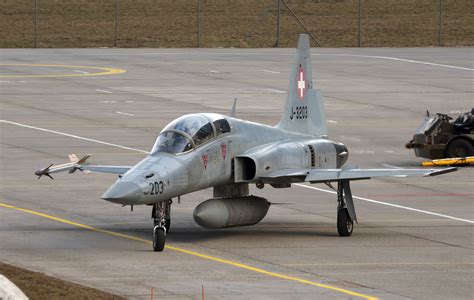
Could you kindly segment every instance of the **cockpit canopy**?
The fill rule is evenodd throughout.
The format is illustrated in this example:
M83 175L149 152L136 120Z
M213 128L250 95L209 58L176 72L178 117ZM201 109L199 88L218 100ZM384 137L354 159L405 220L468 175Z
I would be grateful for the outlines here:
M173 121L166 126L158 137L154 145L151 153L163 152L167 153L176 154L182 153L190 151L204 143L224 133L230 132L230 126L227 120L222 115L214 114L207 114L203 115L199 114L189 114L181 117Z

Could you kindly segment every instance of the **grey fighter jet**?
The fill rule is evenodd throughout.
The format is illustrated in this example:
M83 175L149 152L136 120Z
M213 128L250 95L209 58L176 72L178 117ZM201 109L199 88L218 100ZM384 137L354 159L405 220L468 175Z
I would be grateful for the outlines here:
M201 226L214 229L235 226L253 225L261 221L268 211L270 204L266 199L249 195L249 183L262 189L266 183L274 188L290 188L292 183L337 183L337 229L340 236L350 236L353 231L353 222L357 222L350 185L350 181L382 176L432 176L456 170L455 168L439 169L363 169L345 164L348 158L348 150L344 144L330 140L327 135L326 119L320 92L313 88L309 38L303 34L299 37L296 60L292 69L287 97L281 120L276 126L272 126L246 121L230 116L211 113L198 113L185 115L173 121L162 130L149 154L134 166L111 166L86 164L89 154L80 160L75 156L70 157L71 162L38 170L34 173L41 177L64 171L72 173L76 170L119 174L118 179L102 196L104 200L123 205L152 205L153 231L153 249L161 252L164 248L166 234L170 231L172 199L188 193L212 187L214 197L203 202L196 207L193 214L194 220Z

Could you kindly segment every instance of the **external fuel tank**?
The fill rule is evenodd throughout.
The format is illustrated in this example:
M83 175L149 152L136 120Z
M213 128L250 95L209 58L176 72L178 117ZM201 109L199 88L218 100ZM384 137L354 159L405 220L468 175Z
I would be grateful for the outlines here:
M267 214L270 204L265 198L254 196L247 196L243 197L219 198L206 200L198 205L193 212L193 217L196 223L203 227L211 229L252 225L256 224L262 220Z

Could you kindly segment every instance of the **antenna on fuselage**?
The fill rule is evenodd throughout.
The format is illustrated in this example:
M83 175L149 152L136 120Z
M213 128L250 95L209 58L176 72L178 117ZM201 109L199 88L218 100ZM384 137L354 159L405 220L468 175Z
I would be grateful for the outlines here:
M234 99L234 100L230 114L230 117L235 117L236 108L237 98L236 96Z

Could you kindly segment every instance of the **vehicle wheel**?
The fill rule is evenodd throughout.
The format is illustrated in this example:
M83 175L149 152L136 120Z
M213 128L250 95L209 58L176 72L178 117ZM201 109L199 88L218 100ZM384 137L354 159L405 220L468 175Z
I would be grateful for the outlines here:
M165 225L166 233L169 233L171 225L171 219L166 219Z
M157 252L162 252L164 248L165 244L165 240L166 236L165 229L161 227L156 226L154 229L153 238L153 250Z
M340 236L351 236L353 229L353 221L350 219L348 211L346 208L343 208L338 210L337 219L337 226L338 232Z
M447 156L453 158L457 157L461 157L474 156L474 148L472 144L468 141L464 139L456 139L449 144L446 152Z

